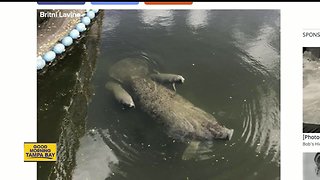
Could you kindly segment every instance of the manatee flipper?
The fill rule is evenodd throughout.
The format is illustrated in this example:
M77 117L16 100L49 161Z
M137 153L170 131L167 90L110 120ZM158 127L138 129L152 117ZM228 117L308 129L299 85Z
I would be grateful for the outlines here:
M191 141L188 146L183 153L182 158L182 160L187 160L194 159L196 157L197 153L197 151L199 148L200 141Z
M172 83L173 90L176 91L175 83Z
M175 74L159 73L160 72L154 71L158 73L154 74L152 74L150 75L151 79L160 83L182 83L180 84L184 83L185 79L183 76Z
M111 91L113 94L116 100L123 105L130 108L135 107L135 105L133 100L129 93L118 83L109 81L110 82L107 82L105 86L107 90Z
M181 84L184 83L185 79L180 75L174 74L169 74L161 73L157 72L157 74L151 74L150 76L152 80L160 83L167 84L172 84L172 87L175 92L176 90L175 84L177 83Z

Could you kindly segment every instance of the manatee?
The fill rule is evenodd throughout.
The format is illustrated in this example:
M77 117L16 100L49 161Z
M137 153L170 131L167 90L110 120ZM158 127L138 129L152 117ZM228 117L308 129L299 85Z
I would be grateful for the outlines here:
M187 140L204 140L223 139L230 140L234 130L222 126L218 123L214 116L197 107L177 93L150 79L150 77L136 77L127 83L132 89L132 93L137 100L140 108L155 119L166 125L170 136L176 139Z
M180 83L180 84L184 83L185 80L183 76L175 74L158 73L156 74L152 74L150 75L151 79L160 83L168 83L172 84L174 91L176 91L175 85L176 83Z
M113 78L124 84L130 88L130 92L139 108L148 114L154 119L160 122L166 126L168 130L168 135L176 139L179 139L183 141L192 140L212 140L217 139L230 140L233 134L233 129L228 129L227 127L220 125L214 116L197 107L189 101L174 91L153 80L150 76L150 70L147 62L142 59L130 58L126 58L115 63L109 70L109 75Z
M113 94L116 100L123 105L130 108L135 107L135 105L132 98L126 90L118 83L109 81L110 82L107 82L105 86L107 90L111 91Z
M204 142L210 142L214 140L231 140L234 130L226 127L220 124L213 115L208 113L196 106L186 99L174 91L168 88L156 80L153 80L151 71L147 62L141 59L127 58L117 62L111 66L108 72L110 77L125 85L128 89L135 102L137 107L146 113L155 120L166 127L168 136L184 143L192 142L183 154L183 159L187 160L193 158L194 153L198 152L199 143Z

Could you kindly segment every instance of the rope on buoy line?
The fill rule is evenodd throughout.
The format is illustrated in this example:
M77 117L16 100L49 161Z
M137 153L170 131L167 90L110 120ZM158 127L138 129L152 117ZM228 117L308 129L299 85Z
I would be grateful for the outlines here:
M96 14L100 11L97 9L89 9L91 10L87 10L86 14L82 17L79 23L70 31L68 35L61 39L61 41L57 42L50 51L49 51L43 54L45 55L39 56L37 58L37 70L41 70L42 69L47 65L54 61L57 55L59 55L66 51L66 47L73 45L73 41L79 38L81 33L86 31L87 30L86 26L88 26L96 16Z

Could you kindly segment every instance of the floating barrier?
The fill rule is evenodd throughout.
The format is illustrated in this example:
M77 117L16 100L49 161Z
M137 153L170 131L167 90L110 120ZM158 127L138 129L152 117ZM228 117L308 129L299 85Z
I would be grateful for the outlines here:
M43 57L43 59L47 62L51 62L55 59L56 55L57 54L53 51L48 51L50 52L45 53Z
M78 30L80 32L84 32L86 29L86 27L84 23L78 23L76 26L76 30Z
M93 19L95 17L95 13L93 11L89 11L88 10L87 15L90 19Z
M97 9L92 9L88 10L87 10L86 14L81 18L80 23L79 23L70 31L68 35L61 39L61 42L59 42L55 45L53 47L50 51L46 52L43 56L39 56L37 59L37 70L41 70L42 69L48 64L49 64L55 60L56 56L61 54L66 51L66 47L70 46L73 44L73 40L77 39L80 37L81 33L87 30L86 26L90 25L92 19L96 17L96 14L100 11Z
M86 16L82 18L81 22L86 25L89 25L91 21L89 17Z
M67 47L68 46L72 45L73 41L73 39L69 36L67 36L62 39L62 44Z
M59 43L55 45L53 49L53 51L57 54L62 54L65 50L65 46L63 44Z
M73 29L69 34L69 35L72 39L76 39L80 37L80 33L77 29Z
M37 58L37 70L39 70L43 68L46 64L45 60L40 56Z

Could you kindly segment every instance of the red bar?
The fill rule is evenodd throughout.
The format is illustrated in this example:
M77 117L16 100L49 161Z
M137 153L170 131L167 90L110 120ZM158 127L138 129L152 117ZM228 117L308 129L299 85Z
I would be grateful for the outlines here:
M145 2L146 5L192 5L193 2Z

